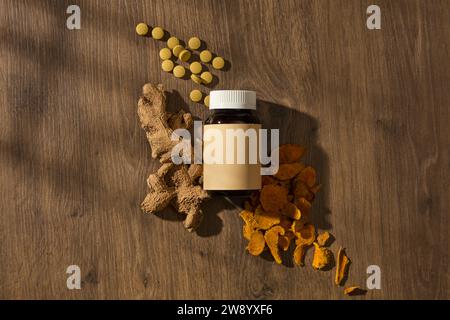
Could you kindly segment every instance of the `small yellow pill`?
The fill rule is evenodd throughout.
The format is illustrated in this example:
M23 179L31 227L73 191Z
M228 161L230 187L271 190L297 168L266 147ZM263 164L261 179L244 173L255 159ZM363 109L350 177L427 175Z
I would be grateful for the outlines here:
M173 69L173 73L175 77L180 78L184 77L185 73L185 68L182 66L179 65L177 66Z
M201 63L200 63L196 61L194 62L192 62L189 67L191 72L194 74L198 74L201 73L202 69L202 67Z
M197 102L201 101L202 97L202 94L200 90L199 90L196 89L192 90L190 94L190 98L193 102Z
M202 79L198 76L195 74L191 74L190 79L191 77L191 80L195 82L195 83L200 85L201 83L202 85Z
M206 71L204 72L200 75L200 77L204 83L209 84L211 83L213 79L213 75L210 72Z
M160 50L159 55L162 60L167 60L171 58L172 54L171 50L168 48L164 48Z
M162 39L164 36L164 30L160 27L155 27L154 29L153 27L152 33L152 37L157 40Z
M197 37L191 37L188 42L188 45L192 50L196 50L200 48L201 44L201 40Z
M215 57L212 61L212 64L213 68L217 69L218 70L222 69L224 67L225 63L224 59L223 58L218 56L219 57Z
M205 63L207 63L211 61L212 57L212 53L208 50L203 50L200 54L200 60Z
M184 47L180 45L176 45L172 50L173 53L175 57L179 57L179 55L184 49Z
M168 48L172 49L176 46L179 45L179 39L173 36L171 37L167 40L167 44Z
M167 72L171 72L174 68L174 64L172 60L164 60L162 63L162 69Z
M186 50L184 50L180 52L179 55L180 60L185 61L183 62L187 62L190 59L191 55L190 51Z
M208 94L204 99L204 102L205 106L209 107L210 97Z
M143 23L138 23L136 27L136 33L141 36L144 36L148 34L149 30L149 28L147 24Z

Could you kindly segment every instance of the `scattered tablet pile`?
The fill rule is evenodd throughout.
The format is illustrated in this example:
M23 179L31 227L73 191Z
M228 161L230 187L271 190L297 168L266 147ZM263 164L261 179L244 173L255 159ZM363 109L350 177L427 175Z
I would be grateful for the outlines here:
M190 38L185 46L183 41L174 36L168 36L168 32L160 27L155 27L151 29L146 23L139 23L136 27L137 34L144 37L151 36L153 39L163 41L167 38L166 46L159 51L159 56L162 61L161 66L162 70L169 73L171 72L176 78L185 79L190 79L198 85L213 86L214 76L205 65L210 64L214 70L220 70L224 68L226 63L224 58L214 54L210 51L206 49L206 44L196 36ZM209 95L205 95L199 89L193 89L190 94L191 101L199 103L203 100L204 104L209 107Z

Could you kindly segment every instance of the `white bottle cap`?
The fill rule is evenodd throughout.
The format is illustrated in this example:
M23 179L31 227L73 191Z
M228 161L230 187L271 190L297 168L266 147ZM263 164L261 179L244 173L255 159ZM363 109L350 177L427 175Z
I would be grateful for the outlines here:
M256 110L256 92L252 91L244 90L214 90L210 92L210 104L209 109L247 109Z

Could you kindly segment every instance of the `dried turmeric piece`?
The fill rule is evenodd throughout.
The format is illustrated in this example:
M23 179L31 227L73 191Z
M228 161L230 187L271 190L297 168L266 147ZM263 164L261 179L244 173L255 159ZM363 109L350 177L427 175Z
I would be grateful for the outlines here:
M251 235L250 240L247 246L247 249L251 255L257 256L260 255L263 251L265 247L265 239L263 233L260 231L254 231Z
M296 243L297 245L301 244L310 245L315 241L315 226L309 223L302 225L299 223L294 222L293 227L293 231L297 238Z
M303 197L301 197L296 200L295 201L294 203L301 212L301 215L307 217L309 216L310 210L312 206L310 202Z
M314 194L318 194L316 193L321 189L322 185L321 184L317 184L319 185L316 185L310 188L310 191L314 193Z
M293 144L284 144L279 147L279 163L281 164L298 162L300 159L304 154L306 150L305 148L299 145Z
M325 247L329 246L333 238L331 234L327 231L324 232L317 236L317 241L320 246L325 246Z
M344 289L344 294L351 296L362 295L366 294L367 292L367 290L363 289L358 286L352 286Z
M288 202L288 189L278 185L270 185L266 185L262 188L260 196L260 201L262 206L265 211L271 212L280 213L283 208Z
M337 266L335 276L335 284L339 286L343 284L345 281L346 276L347 278L349 266L351 262L347 255L346 256L345 248L340 247L337 257Z
M254 220L254 213L249 210L242 210L240 214L240 216L246 224L252 223Z
M310 188L314 186L316 182L316 173L315 169L310 166L308 166L301 171L298 176L298 179L303 182Z
M276 178L282 181L291 179L298 175L303 169L304 171L304 165L300 163L291 163L287 164L283 164L279 165L279 167L278 172L273 176Z
M280 235L284 237L285 231L283 230L285 229L280 226L274 226L265 233L264 237L266 242L273 257L276 262L276 263L281 264L282 262L281 258L279 254L279 239Z
M296 199L297 198L304 198L310 202L314 199L315 194L310 191L305 183L295 178L293 182L293 193Z
M280 215L277 213L272 212L268 212L262 209L261 206L258 206L255 212L254 217L254 226L259 229L266 230L280 223Z
M280 216L280 221L279 225L281 226L287 231L291 230L293 222L291 219L284 215Z
M285 206L282 211L282 214L286 216L295 220L300 220L301 216L301 211L297 208L295 204L288 202Z
M243 229L243 235L245 239L250 240L251 234L254 232L255 228L255 224L254 213L248 210L245 210L241 211L240 216L242 218L244 222Z
M303 244L298 244L300 245L297 245L294 251L293 258L294 256L294 263L297 265L304 266L304 259L306 251L306 250L308 246Z
M279 181L273 177L271 176L270 176L265 175L261 177L261 185L263 186L271 184L277 184Z
M249 224L245 223L243 226L243 235L245 239L250 240L252 234L255 230L253 224Z
M291 240L295 237L293 233L290 231L286 231L286 228L285 230L285 234L279 236L279 246L284 250L282 251L287 251L289 248Z
M314 243L314 247L315 247L312 265L314 269L319 270L325 270L329 268L333 265L334 259L332 252L328 249L324 247L319 246L315 241Z

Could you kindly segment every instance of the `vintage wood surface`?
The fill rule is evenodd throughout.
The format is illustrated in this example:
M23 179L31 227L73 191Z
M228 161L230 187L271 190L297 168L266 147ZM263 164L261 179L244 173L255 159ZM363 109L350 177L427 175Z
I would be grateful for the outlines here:
M332 285L333 274L313 271L311 267L280 266L267 259L246 254L236 203L214 198L206 207L207 217L197 234L187 233L173 211L156 216L144 215L138 207L146 192L146 176L159 165L150 158L150 151L135 111L141 87L146 82L163 83L170 93L171 106L183 106L203 120L209 111L187 100L188 92L197 86L190 81L177 80L161 71L158 51L164 43L135 36L134 25L141 21L161 26L182 39L198 34L211 50L224 56L232 65L228 71L216 73L220 79L215 88L244 88L258 91L261 118L267 128L280 128L283 142L295 142L307 145L310 151L305 160L317 168L324 188L315 204L314 219L321 230L330 230L337 238L332 250L343 244L353 262L348 283L365 286L367 265L380 265L383 288L367 292L366 299L450 298L449 245L450 45L450 4L449 0L274 1L76 1L82 10L82 30L66 30L66 8L73 1L0 1L0 42L0 197L0 298L125 299L133 298L276 299L345 299L341 289ZM374 2L382 9L382 30L370 31L366 28L366 7ZM82 290L66 289L66 267L72 264L81 266Z

